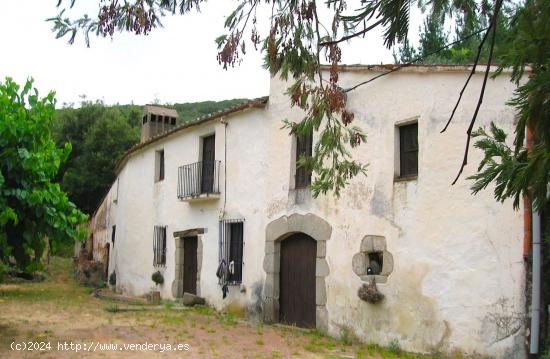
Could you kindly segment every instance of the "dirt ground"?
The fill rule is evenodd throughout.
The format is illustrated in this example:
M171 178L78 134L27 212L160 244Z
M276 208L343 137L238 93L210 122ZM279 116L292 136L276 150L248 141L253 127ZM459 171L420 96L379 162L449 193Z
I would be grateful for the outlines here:
M272 326L248 322L229 313L218 313L206 306L187 308L178 307L169 302L159 306L125 304L93 297L90 288L78 286L72 277L72 265L69 259L54 258L48 270L50 275L46 281L37 283L0 284L0 358L69 358L80 356L107 358L131 357L240 358L386 358L397 357L416 358L420 356L371 345L361 345L354 343L353 338L344 338L338 341L314 331L306 331L292 327ZM30 346L37 350L12 350ZM166 346L153 348L152 344L162 344ZM168 350L166 344L170 344L175 350ZM133 343L141 346L129 347Z

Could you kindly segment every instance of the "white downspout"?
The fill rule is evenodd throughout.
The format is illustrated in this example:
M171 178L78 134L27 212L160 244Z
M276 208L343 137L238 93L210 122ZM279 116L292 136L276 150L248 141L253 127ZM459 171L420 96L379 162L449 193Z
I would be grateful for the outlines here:
M530 349L530 355L536 355L539 351L539 334L540 312L540 299L541 277L541 232L540 213L533 208L532 213L532 223L533 229L532 233L533 237L532 254L532 286L531 309Z

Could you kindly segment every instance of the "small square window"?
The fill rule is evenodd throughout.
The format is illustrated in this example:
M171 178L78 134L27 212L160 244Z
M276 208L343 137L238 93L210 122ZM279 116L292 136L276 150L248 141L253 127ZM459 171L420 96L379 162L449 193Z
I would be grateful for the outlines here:
M416 177L418 174L418 123L413 123L407 125L399 126L399 178L405 178Z

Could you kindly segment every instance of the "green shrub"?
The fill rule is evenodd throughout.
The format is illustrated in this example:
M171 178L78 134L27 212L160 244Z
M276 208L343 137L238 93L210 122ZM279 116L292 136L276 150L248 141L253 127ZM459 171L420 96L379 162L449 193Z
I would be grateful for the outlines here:
M162 273L161 275L160 271L158 271L152 274L152 280L155 284L160 285L164 283L164 279Z
M0 283L3 283L5 279L7 268L3 262L1 260L0 263Z
M114 271L110 274L109 279L109 283L110 285L115 286L116 284L116 272Z
M393 353L395 354L399 354L401 352L401 348L398 340L396 339L392 339L389 344L388 346L388 350Z

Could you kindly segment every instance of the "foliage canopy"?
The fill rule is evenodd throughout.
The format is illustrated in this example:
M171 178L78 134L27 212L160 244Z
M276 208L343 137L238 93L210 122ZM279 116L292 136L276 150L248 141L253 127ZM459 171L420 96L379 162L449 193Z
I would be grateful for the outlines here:
M14 258L18 267L29 272L39 268L41 256L48 239L53 249L65 241L82 239L85 234L85 229L79 226L85 222L86 216L72 203L54 180L62 163L67 159L71 150L70 144L65 144L62 148L57 147L52 137L50 129L55 110L55 101L53 92L42 98L34 87L32 80L28 80L22 89L8 77L5 82L0 84L0 262L7 263L10 257Z

